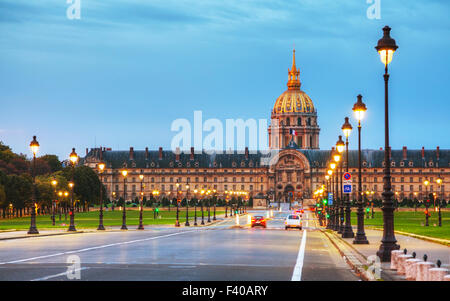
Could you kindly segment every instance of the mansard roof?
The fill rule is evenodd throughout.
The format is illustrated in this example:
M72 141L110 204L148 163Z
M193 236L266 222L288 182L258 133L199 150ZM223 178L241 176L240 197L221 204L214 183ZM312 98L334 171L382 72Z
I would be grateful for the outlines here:
M126 167L127 168L254 168L267 167L260 163L267 155L259 151L254 153L250 151L247 158L244 151L234 151L230 153L225 152L220 154L203 152L199 154L195 153L192 161L190 153L180 153L178 162L175 155L172 151L162 151L162 159L159 158L159 151L133 151L132 159L130 156L130 151L108 151L97 148L90 150L86 156L80 163L84 163L95 162L101 159L106 163L108 168L118 169ZM422 150L407 150L405 160L403 156L403 150L391 150L391 166L397 168L441 168L450 167L450 150L445 150L441 149L437 157L437 150L424 150L422 155ZM331 150L312 150L296 149L307 158L312 168L325 168L330 158ZM371 150L367 149L362 151L362 164L363 168L382 168L384 160L384 150ZM349 150L349 168L358 168L358 150Z

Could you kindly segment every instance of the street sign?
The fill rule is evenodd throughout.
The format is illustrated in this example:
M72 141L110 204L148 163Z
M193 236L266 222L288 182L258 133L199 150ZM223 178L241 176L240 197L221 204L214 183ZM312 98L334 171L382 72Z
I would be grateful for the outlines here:
M351 181L351 174L348 172L347 172L343 174L343 177L344 181Z
M351 193L352 191L352 185L350 184L344 184L343 187L343 192L346 193Z
M328 193L328 204L331 205L333 204L333 193Z

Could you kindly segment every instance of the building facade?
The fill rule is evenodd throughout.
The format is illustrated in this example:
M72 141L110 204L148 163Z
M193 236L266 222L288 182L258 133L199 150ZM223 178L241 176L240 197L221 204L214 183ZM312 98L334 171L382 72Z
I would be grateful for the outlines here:
M275 201L287 201L289 197L295 200L312 198L312 192L324 184L330 158L331 150L319 150L319 135L320 129L317 122L317 112L311 98L301 89L300 72L296 67L294 50L292 67L288 71L288 89L278 97L271 113L271 124L268 128L270 153L250 152L247 147L243 152L223 153L196 153L192 147L190 153L166 151L161 147L155 151L149 150L135 151L133 147L126 151L113 151L102 147L86 150L86 154L81 163L95 169L99 162L104 162L107 166L101 178L107 190L107 197L114 199L125 196L127 200L134 199L140 195L142 184L144 196L149 198L154 190L159 190L161 194L170 198L175 197L177 189L176 182L181 183L181 191L186 194L186 184L189 184L191 195L194 189L208 188L217 190L219 196L225 197L225 191L245 190L252 196L263 196ZM409 150L404 146L402 150L391 150L390 158L393 191L398 199L408 198L421 200L427 191L449 200L450 196L448 183L450 168L450 150L440 150L438 146L433 150ZM362 150L362 192L369 192L370 197L380 199L383 187L384 150ZM349 150L349 172L353 174L353 186L352 199L356 198L357 190L358 150ZM125 169L129 172L125 179L120 172ZM431 183L427 188L423 183L426 179ZM441 186L435 181L439 178L443 180ZM139 175L144 175L142 182Z

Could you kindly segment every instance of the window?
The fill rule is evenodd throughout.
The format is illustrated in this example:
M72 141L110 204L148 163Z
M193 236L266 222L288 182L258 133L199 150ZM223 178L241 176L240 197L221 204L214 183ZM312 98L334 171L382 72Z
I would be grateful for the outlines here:
M377 185L374 185L374 191L377 191Z
M154 183L154 177L151 178L151 183Z
M404 185L401 185L401 190L403 193L404 189Z
M402 176L401 178L401 183L403 183L404 182L404 178Z
M413 177L410 177L410 182L413 183L414 181L413 182Z
M413 185L410 185L410 191L413 192Z
M228 185L225 184L224 186L224 190L228 190Z
M233 177L233 181L235 184L236 180L236 177Z
M161 186L162 191L165 191L165 185L164 184L162 185Z
M241 182L245 182L245 178L243 176L241 179Z
M244 185L241 185L241 190L244 190Z
M250 185L250 191L253 191L253 185Z
M214 177L214 182L217 182L217 177Z
M299 118L301 117L297 118L297 125L301 126L301 118Z
M286 125L288 125L289 127L290 123L290 119L289 116L286 120Z

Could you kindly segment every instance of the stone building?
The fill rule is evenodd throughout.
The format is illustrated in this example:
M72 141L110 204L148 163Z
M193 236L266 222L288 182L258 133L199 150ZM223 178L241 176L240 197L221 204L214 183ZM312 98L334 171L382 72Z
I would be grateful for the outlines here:
M106 169L102 176L109 199L123 197L125 190L127 200L139 197L142 183L144 195L149 198L153 190L157 189L166 196L176 196L176 182L181 183L181 192L186 193L185 183L189 183L191 194L194 189L208 188L217 190L219 196L224 196L225 191L246 190L253 196L258 195L266 196L272 200L286 201L288 195L295 199L310 198L313 192L324 183L331 150L319 150L319 127L317 121L317 112L311 98L301 90L300 72L295 65L295 49L292 66L288 73L288 89L278 97L271 113L272 123L268 130L269 134L269 145L272 150L270 154L249 152L248 148L241 152L226 153L218 154L196 153L192 147L189 154L162 150L134 150L133 146L127 151L114 151L104 148L87 149L82 163L93 168L101 161L106 163ZM390 155L392 182L392 188L397 198L412 198L423 199L426 189L448 199L450 195L447 182L449 178L450 166L450 150L440 150L438 146L433 150L409 150L405 147L401 150L391 150ZM381 198L383 186L384 150L362 150L362 188L364 192L374 192L369 194L372 198ZM349 170L353 175L353 191L352 198L356 199L357 184L358 150L349 150ZM125 179L121 174L122 169L128 170L128 175ZM431 182L427 189L422 182L426 179ZM435 183L439 177L443 180L442 186ZM142 182L138 176L144 175Z

